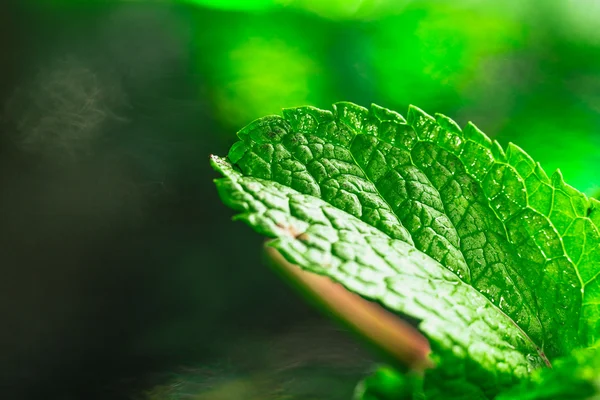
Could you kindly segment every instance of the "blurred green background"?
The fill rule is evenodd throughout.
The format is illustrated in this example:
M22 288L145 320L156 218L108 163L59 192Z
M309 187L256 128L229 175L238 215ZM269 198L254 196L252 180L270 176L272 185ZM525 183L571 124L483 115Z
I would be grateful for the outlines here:
M0 387L9 398L121 399L165 381L161 372L187 365L220 365L199 375L214 377L222 369L254 377L261 368L278 368L311 348L312 361L340 370L326 355L338 351L348 374L314 384L331 390L332 382L350 381L335 393L344 399L369 360L351 344L336 349L331 343L347 338L302 301L263 265L261 239L242 224L230 222L231 213L218 200L207 159L210 153L225 155L238 129L254 119L287 107L308 104L326 108L334 101L346 100L367 106L372 102L404 113L409 104L448 115L461 124L471 121L504 145L511 141L522 147L550 173L560 166L567 182L592 196L600 187L600 5L594 0L524 1L296 0L98 1L32 0L0 4L1 94L0 179ZM271 357L275 342L297 354ZM280 339L301 331L293 341ZM160 398L180 398L170 392Z

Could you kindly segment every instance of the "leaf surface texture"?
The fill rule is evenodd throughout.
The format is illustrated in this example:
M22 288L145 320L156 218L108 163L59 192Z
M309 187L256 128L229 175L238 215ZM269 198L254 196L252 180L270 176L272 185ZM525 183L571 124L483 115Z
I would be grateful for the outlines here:
M462 130L451 119L437 114L435 118L412 106L405 119L398 113L373 105L369 110L350 103L335 104L332 112L308 106L284 110L283 116L268 116L255 121L237 133L240 140L232 147L226 160L214 156L211 163L224 177L216 181L222 200L239 213L236 218L244 220L257 231L276 240L271 242L289 261L311 271L330 277L356 293L384 304L387 308L420 319L420 330L428 337L445 381L471 382L489 396L558 356L569 354L573 348L588 346L600 339L600 203L565 184L559 171L550 177L522 150L511 143L505 151L470 123Z

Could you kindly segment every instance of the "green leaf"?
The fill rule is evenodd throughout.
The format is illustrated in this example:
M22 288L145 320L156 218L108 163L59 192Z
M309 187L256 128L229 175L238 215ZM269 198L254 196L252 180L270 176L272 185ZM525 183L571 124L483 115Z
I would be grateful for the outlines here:
M364 379L357 387L355 393L354 400L420 400L424 398L421 387L423 382L419 377L408 374L404 374L388 366L381 366L370 376Z
M437 379L480 387L486 395L493 395L503 386L509 385L555 357L567 354L575 347L590 345L600 338L600 237L600 203L565 184L558 170L551 178L523 151L512 143L505 151L470 123L462 131L452 120L439 114L434 118L411 106L407 120L395 112L374 105L368 110L350 103L337 103L332 112L306 107L284 110L284 117L268 116L253 122L238 133L240 140L231 148L227 160L213 156L212 165L225 176L216 181L223 202L241 213L236 216L266 236L277 238L269 244L279 250L287 260L305 269L330 277L354 292L421 321L419 327L429 340L439 366Z
M497 400L552 400L556 399L583 400L589 400L600 399L600 352L596 349L578 349L570 356L559 359L554 363L553 370L546 369L538 371L533 377L517 387L497 397Z

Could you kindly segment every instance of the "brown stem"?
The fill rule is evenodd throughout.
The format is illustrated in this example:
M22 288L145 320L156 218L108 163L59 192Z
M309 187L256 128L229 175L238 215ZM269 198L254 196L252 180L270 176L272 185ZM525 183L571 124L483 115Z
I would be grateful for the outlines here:
M274 248L266 246L266 252L276 270L282 274L305 295L333 314L337 318L350 327L386 354L391 356L397 361L415 370L421 370L433 366L429 358L430 348L427 339L415 328L378 304L367 300L345 289L342 285L332 282L329 278L305 271L297 266L286 261L282 255Z

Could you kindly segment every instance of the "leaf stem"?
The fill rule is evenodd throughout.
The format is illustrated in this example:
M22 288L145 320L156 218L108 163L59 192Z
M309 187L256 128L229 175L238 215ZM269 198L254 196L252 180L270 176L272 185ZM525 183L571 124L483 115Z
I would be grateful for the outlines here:
M316 302L319 307L330 313L341 322L351 328L375 347L401 364L417 371L421 371L434 365L429 358L430 348L428 341L417 329L394 314L386 310L378 304L367 300L347 290L341 285L332 281L328 278L303 270L299 267L290 263L274 248L265 245L266 253L273 268L306 297L312 302Z

